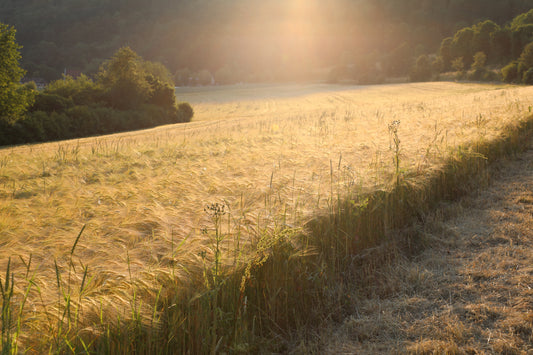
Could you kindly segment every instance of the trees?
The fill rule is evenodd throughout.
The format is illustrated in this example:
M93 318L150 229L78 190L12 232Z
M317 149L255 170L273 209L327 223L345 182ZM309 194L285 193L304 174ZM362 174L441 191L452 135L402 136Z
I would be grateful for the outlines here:
M470 67L475 73L468 74L468 79L479 80L497 80L497 73L484 68L485 64L492 66L512 62L501 70L502 77L506 82L515 81L524 82L524 74L533 66L533 59L529 60L529 54L525 49L528 44L533 41L533 10L517 16L507 25L502 27L493 21L487 20L478 23L470 27L466 27L459 30L451 37L446 38L441 42L440 53L445 64L445 69L449 68L448 63L450 63L452 68L458 71L461 77L468 73L464 72ZM531 71L527 77L527 81L533 81L533 75Z
M478 51L474 56L474 61L471 66L472 69L476 70L480 70L484 68L486 63L487 57L485 53L481 51Z
M518 60L512 62L503 68L501 70L502 77L505 82L521 82L529 85L533 84L533 42L526 45L520 56Z
M33 101L34 92L29 86L24 86L19 83L24 74L24 70L20 69L19 62L21 57L19 51L20 48L15 41L15 29L7 25L0 23L0 120L11 123L19 119Z
M97 82L104 91L104 97L112 108L123 110L128 110L137 109L144 104L153 104L160 107L171 110L175 110L175 103L174 84L171 73L161 64L148 61L145 61L139 56L129 47L121 47L113 56L113 57L102 66L99 73Z
M457 32L453 37L452 48L452 54L454 58L462 57L464 62L467 67L470 66L473 60L473 50L472 45L475 32L472 28L466 27Z
M113 56L113 57L102 66L98 75L98 81L102 86L106 88L106 95L109 99L109 103L113 108L122 110L135 109L140 104L144 102L146 98L150 96L151 88L145 77L141 58L129 47L121 47Z
M453 38L449 37L448 37L443 40L442 39L441 45L439 50L439 54L443 61L444 69L445 70L449 69L451 67L451 63L453 59L452 50L452 46Z
M503 81L509 83L517 81L518 77L518 66L517 62L512 62L507 65L501 69L501 73Z
M530 42L530 43L526 45L519 59L522 64L528 69L533 67L533 42Z
M14 29L2 25L0 34L0 145L6 145L81 137L92 135L147 128L165 124L189 122L194 114L192 107L187 103L177 104L171 75L163 65L142 60L129 46L119 49L113 57L103 65L96 82L83 74L75 78L68 76L49 84L43 91L37 92L34 83L23 85L18 83L24 71L18 67L19 49L14 42Z
M427 55L419 56L413 69L410 74L410 81L427 81L431 79L432 75L432 65Z
M462 79L466 73L465 72L465 65L463 59L463 57L460 57L453 60L451 65L453 69L457 72L457 77L458 79Z
M533 42L528 43L524 49L519 58L518 71L519 78L521 78L523 83L529 85L533 84Z
M492 55L492 47L491 34L495 32L500 30L500 26L489 20L485 20L487 21L481 22L474 26L474 36L472 42L473 52L482 52L490 58Z
M111 57L119 43L129 43L143 58L156 58L166 64L173 73L178 69L188 67L195 72L205 68L213 72L226 66L238 69L238 78L276 75L280 67L276 54L278 49L289 52L288 59L301 46L281 31L287 19L283 11L286 6L283 1L237 0L226 1L214 0L191 1L179 0L125 1L81 0L13 1L0 1L0 20L17 25L18 39L25 47L22 52L24 67L32 77L40 77L50 80L58 79L66 66L91 75L97 72L102 59ZM531 0L445 0L441 1L421 0L334 0L313 5L319 16L306 19L315 29L306 34L306 58L324 68L340 64L337 60L344 51L376 52L382 57L389 54L402 57L405 48L399 48L401 52L391 53L405 40L411 49L421 43L430 53L435 50L443 36L450 36L457 23L471 25L477 19L491 19L501 26L518 14L531 8ZM390 60L384 70L391 70L396 75L405 75L420 52L411 52L406 65L395 66L394 60ZM494 64L492 52L487 50L487 37L483 34L479 39L481 47L473 48L472 54L480 50L486 53L490 64ZM530 23L526 15L513 22L517 27ZM453 59L442 55L447 71ZM189 76L185 75L179 85L185 85ZM303 64L296 60L292 64L298 69ZM296 43L295 49L282 43ZM470 60L463 54L467 65ZM515 58L521 53L518 49ZM305 58L298 55L292 58Z

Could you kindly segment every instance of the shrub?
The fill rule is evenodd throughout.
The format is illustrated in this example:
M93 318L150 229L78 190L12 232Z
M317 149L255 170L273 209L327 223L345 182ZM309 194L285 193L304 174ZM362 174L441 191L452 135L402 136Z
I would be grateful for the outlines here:
M44 127L42 118L45 116L41 115L26 115L14 123L13 128L15 130L17 139L17 143L30 142L41 142L47 140L47 135Z
M100 133L108 133L103 131L100 122L100 118L97 111L87 106L83 106L79 105L69 109L66 113L70 119L72 123L73 130L73 134L77 137L81 137L93 135Z
M89 78L83 74L75 79L69 76L65 76L63 79L54 81L45 89L44 93L60 96L72 100L75 105L90 105L103 102L104 98L104 92L103 88L95 83Z
M501 79L499 73L491 70L485 70L482 80L485 81L500 81Z
M533 83L533 68L529 68L523 75L522 80L523 83L528 85L532 85Z
M189 103L185 102L178 104L178 108L179 120L175 122L178 123L185 122L189 122L191 121L194 114L193 108L192 107Z
M71 126L72 124L69 117L65 113L61 113L55 112L49 113L38 111L33 113L31 113L39 118L42 122L46 135L46 140L52 141L55 140L65 139L73 137L72 132Z
M190 122L194 113L189 103L176 104L175 92L170 74L161 64L145 62L130 49L126 47L119 50L101 69L98 83L83 75L75 79L67 76L50 84L44 91L38 94L28 113L17 121L0 120L0 144L12 144L65 139L149 128L159 125L184 122ZM33 90L31 86L19 86L25 90Z
M508 65L501 69L502 80L505 82L509 83L514 82L518 79L518 66L517 62L513 62L508 64Z
M443 58L441 56L437 56L431 64L433 72L438 74L439 73L443 72L445 65Z
M174 107L175 103L175 89L170 85L162 81L151 75L147 76L147 80L152 89L149 97L147 103L163 107L168 108Z
M486 64L487 57L485 53L480 51L481 52L477 52L474 56L474 61L471 66L471 68L475 70L482 69L485 67L485 62Z
M61 96L54 93L42 92L36 95L34 104L30 108L30 112L38 111L51 112L61 112L75 105L73 101L70 97Z

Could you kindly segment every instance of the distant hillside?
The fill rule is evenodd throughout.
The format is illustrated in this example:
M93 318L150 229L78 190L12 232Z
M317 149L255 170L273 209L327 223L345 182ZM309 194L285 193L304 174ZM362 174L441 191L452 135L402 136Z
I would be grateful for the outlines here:
M121 46L128 45L145 58L164 63L173 73L180 69L188 68L194 71L205 69L211 72L250 80L289 79L304 77L313 69L356 60L367 60L391 52L404 42L413 55L428 52L436 52L442 39L452 35L458 29L488 18L502 26L517 15L533 8L533 0L334 0L330 1L308 0L273 0L269 1L249 0L104 0L0 0L0 21L14 26L17 30L17 40L22 46L23 66L31 77L42 77L49 80L60 77L65 68L94 74L104 59L109 57Z

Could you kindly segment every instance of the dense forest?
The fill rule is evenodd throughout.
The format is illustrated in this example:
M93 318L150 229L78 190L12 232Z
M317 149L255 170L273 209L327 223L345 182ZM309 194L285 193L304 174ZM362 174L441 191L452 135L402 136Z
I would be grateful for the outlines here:
M17 29L17 41L21 44L22 66L27 72L27 77L37 77L49 80L60 78L65 69L92 74L96 73L103 61L121 47L127 45L146 59L163 63L173 73L178 84L188 84L193 72L197 81L209 82L213 75L218 82L288 80L311 77L316 69L348 64L362 67L366 63L380 61L390 74L403 73L419 55L438 52L443 38L452 36L460 29L488 19L503 27L519 14L533 8L533 0L333 0L329 1L309 0L274 0L270 1L248 0L154 0L150 1L130 0L0 0L0 22L12 25Z

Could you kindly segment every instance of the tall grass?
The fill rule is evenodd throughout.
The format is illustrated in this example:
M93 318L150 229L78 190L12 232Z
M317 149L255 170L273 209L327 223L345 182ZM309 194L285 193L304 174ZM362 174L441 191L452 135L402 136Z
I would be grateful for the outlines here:
M2 304L21 311L4 322L10 343L43 352L154 353L195 353L281 351L302 339L306 330L344 312L352 303L343 290L360 282L356 275L372 272L372 264L381 262L363 255L385 243L394 243L389 232L420 218L440 200L460 195L468 186L486 181L487 162L521 147L523 139L531 134L531 119L523 119L529 93L528 89L450 85L444 93L431 84L399 88L416 92L418 96L399 96L397 88L339 95L349 103L337 112L326 112L329 96L284 101L277 120L267 114L227 121L193 123L185 127L161 129L121 136L10 149L0 168L1 195L0 231L6 235L11 251L3 256L9 271L1 287L11 288ZM29 279L30 262L13 264L7 256L31 254L36 276ZM484 112L465 111L480 97L491 101L490 105L474 107ZM311 106L310 111L289 111L315 100L327 106ZM366 100L372 103L358 113L357 102ZM420 243L415 234L408 236L413 247ZM28 162L23 170L13 163L17 160ZM2 344L8 354L15 348ZM446 112L460 117L442 118ZM33 337L36 331L46 334L40 338ZM15 338L15 322L20 330ZM219 108L230 110L233 104Z

